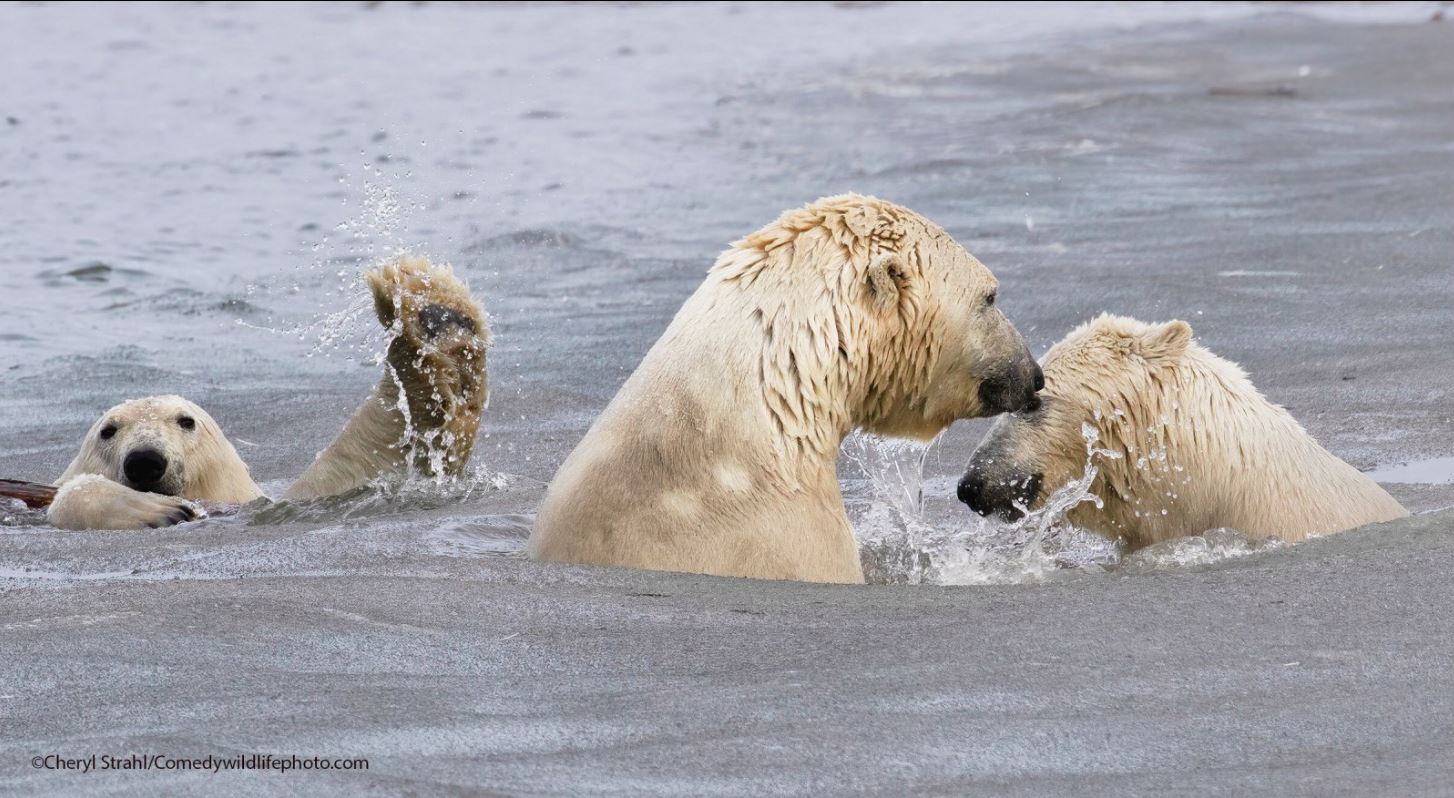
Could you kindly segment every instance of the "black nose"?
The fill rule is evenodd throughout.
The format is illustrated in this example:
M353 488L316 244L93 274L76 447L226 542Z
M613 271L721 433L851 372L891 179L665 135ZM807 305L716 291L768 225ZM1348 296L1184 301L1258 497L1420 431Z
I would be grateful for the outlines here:
M982 502L984 494L984 480L972 472L962 477L957 486L957 497L960 502L970 507L974 511L982 515L986 515L988 511L984 509Z
M151 449L140 449L128 453L123 464L123 471L128 481L137 486L145 486L152 485L161 480L167 469L168 463L165 457L158 451Z
M989 480L981 471L972 467L959 482L957 488L957 497L974 512L985 517L994 515L1007 522L1017 521L1025 514L1021 507L1028 507L1037 500L1040 490L1043 475L1037 473L1016 479Z

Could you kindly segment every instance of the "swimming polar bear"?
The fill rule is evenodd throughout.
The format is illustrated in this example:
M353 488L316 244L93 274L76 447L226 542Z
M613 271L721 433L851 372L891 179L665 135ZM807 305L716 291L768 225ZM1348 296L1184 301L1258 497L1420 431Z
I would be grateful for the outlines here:
M1103 453L1091 491L1099 501L1079 504L1067 514L1070 522L1136 548L1225 526L1255 538L1277 538L1289 542L1407 516L1408 512L1377 483L1320 446L1287 411L1264 398L1240 367L1195 343L1191 327L1182 320L1155 324L1104 314L1077 328L1049 350L1042 362L1047 385L1037 408L1001 418L975 451L958 489L959 498L976 512L1014 521L1084 473L1088 463L1087 438Z
M929 439L956 420L1017 410L1033 405L1043 377L1019 334L995 303L998 285L992 273L941 228L908 208L871 197L843 194L783 213L778 220L735 243L725 252L555 476L543 500L528 546L535 559L772 579L861 583L864 576L835 471L843 437L859 427L883 435Z
M412 466L423 473L453 475L461 472L468 461L488 392L485 358L490 337L485 314L451 270L415 257L402 257L366 274L378 319L392 334L382 378L330 446L323 450L283 496L288 500L342 494L378 476ZM47 513L51 525L67 529L130 529L171 525L205 515L193 502L244 503L263 496L245 464L216 421L201 407L177 395L131 400L110 409L93 425L74 460L57 481L59 490Z

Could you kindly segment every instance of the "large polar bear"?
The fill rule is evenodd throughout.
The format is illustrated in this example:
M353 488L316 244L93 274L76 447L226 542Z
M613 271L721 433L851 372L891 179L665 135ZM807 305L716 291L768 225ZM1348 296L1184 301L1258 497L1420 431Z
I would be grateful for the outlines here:
M957 419L1014 410L1033 402L1041 374L1020 336L995 305L997 284L992 274L939 227L908 209L875 198L844 194L793 210L727 249L565 463L547 490L529 544L530 555L541 559L723 575L833 582L863 582L860 560L837 482L836 463L840 442L855 428L928 440Z
M339 494L362 485L377 476L411 466L426 474L455 474L467 464L487 395L486 354L489 338L485 316L464 285L447 267L434 266L422 259L405 256L366 274L379 321L392 332L384 376L339 434L287 491L284 498L295 499ZM263 496L244 463L212 417L200 407L176 395L128 401L107 411L91 428L77 456L58 481L59 490L47 513L54 526L70 529L123 529L163 526L196 518L200 511L192 502L243 503Z
M1091 445L1103 452L1095 461L1098 471L1090 489L1102 504L1082 503L1069 512L1070 522L1113 538L1123 538L1131 549L1224 526L1258 538L1272 537L1291 542L1409 515L1382 487L1321 447L1286 410L1264 399L1239 367L1193 342L1191 327L1181 320L1155 325L1104 314L1074 330L1047 353L1043 361L1046 385L1039 408L1000 419L974 453L959 487L959 498L979 513L1015 520L1085 473Z

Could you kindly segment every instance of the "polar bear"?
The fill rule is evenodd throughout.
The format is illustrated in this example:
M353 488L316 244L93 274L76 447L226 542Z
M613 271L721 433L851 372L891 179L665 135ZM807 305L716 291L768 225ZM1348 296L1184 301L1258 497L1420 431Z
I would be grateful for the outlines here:
M411 467L428 474L452 475L464 470L487 397L486 356L489 338L486 316L451 270L415 257L402 257L366 274L378 319L392 334L383 377L331 445L321 452L283 497L297 499L339 494L360 486L382 474ZM107 411L94 423L76 457L57 482L59 490L47 513L52 525L68 529L126 529L163 526L191 520L203 514L195 502L242 503L264 496L217 422L202 408L180 396L159 396L125 402Z
M1103 506L1083 502L1069 512L1069 521L1136 548L1225 526L1257 538L1278 538L1289 542L1407 516L1407 511L1375 482L1322 448L1287 411L1263 398L1240 367L1193 342L1191 326L1181 320L1152 325L1128 318L1102 315L1074 330L1047 353L1042 363L1047 384L1038 408L1000 419L974 453L958 489L959 498L977 512L1013 521L1086 472L1091 446L1101 451L1095 462L1098 472L1090 488Z
M839 444L854 429L928 440L957 419L1018 409L1032 402L1042 376L1018 332L995 305L997 284L992 274L943 230L911 210L871 197L843 194L793 210L727 249L557 473L542 502L528 547L536 559L747 577L853 583L864 581L856 545L835 475Z

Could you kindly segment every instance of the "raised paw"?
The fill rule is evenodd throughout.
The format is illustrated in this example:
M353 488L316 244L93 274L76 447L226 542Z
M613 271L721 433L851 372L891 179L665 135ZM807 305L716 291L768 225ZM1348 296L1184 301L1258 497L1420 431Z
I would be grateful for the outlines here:
M405 256L390 262L368 273L366 278L374 297L376 314L383 325L394 330L411 345L453 349L462 346L482 349L488 345L488 330L484 314L465 286L447 266L437 266L422 258Z
M408 410L406 440L413 459L430 471L438 470L433 462L442 452L447 471L457 471L468 457L488 393L485 358L490 336L486 316L467 289L448 267L436 266L421 258L403 257L381 266L367 275L380 322L396 333L386 353L389 369L384 399L397 403L401 396Z
M474 319L453 308L438 304L428 304L420 308L417 315L418 326L423 335L431 339L438 339L444 336L460 334L475 335L478 331L478 326Z

